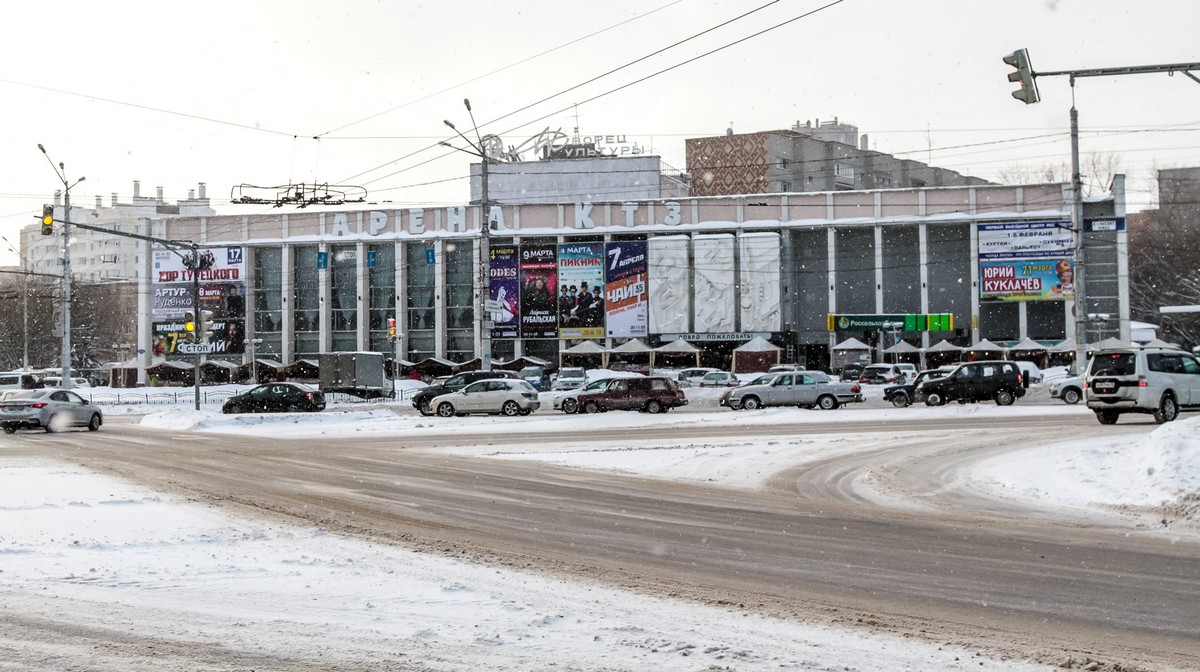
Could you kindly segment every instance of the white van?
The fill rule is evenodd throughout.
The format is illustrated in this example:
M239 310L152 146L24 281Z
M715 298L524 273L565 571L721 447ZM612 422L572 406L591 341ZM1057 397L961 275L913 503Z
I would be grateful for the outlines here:
M13 371L0 373L0 391L7 390L35 389L44 387L45 385L42 375L36 372L22 371Z

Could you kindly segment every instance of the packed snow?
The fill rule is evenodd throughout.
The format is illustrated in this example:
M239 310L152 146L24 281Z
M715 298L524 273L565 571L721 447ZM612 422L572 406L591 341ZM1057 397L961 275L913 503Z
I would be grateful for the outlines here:
M581 581L560 581L507 568L484 566L338 536L323 531L242 518L49 459L5 459L0 452L0 600L4 609L32 616L88 605L105 613L106 626L162 638L210 641L248 652L347 662L401 661L428 669L749 670L1052 670L1051 666L1015 661L944 643L934 644L866 630L778 620L674 600L652 598ZM797 442L772 441L753 446L755 459L747 461L745 442L689 441L675 445L597 444L488 448L487 434L564 428L562 414L544 411L526 418L426 418L404 403L362 405L334 404L324 413L225 416L212 404L197 412L183 394L179 402L156 410L144 405L103 405L109 418L124 414L146 427L252 436L303 437L457 432L462 440L442 450L498 459L545 460L582 469L617 470L666 479L693 479L724 487L756 488L775 470L849 450L847 442L812 434ZM1039 447L980 462L971 474L972 486L1033 505L1112 516L1118 508L1169 506L1185 513L1169 534L1192 542L1200 538L1200 417L1186 417L1137 439L1107 438L1097 424L1097 439ZM821 412L780 409L738 414L715 406L720 390L690 389L693 411L657 416L629 413L571 417L572 430L668 423L731 425L823 420ZM876 387L867 402L850 411L865 422L939 414L1090 413L1034 394L1011 408L985 404L950 407L894 409L883 402ZM112 421L100 431L120 431ZM553 393L542 393L544 409Z

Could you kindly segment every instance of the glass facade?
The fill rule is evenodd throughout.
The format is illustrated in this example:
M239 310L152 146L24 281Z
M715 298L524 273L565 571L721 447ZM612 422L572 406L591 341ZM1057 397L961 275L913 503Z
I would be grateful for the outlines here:
M473 280L475 275L474 252L474 241L459 241L447 244L445 253L447 309L447 338L446 357L454 361L466 361L474 358L474 336L475 296Z
M358 288L357 275L358 263L356 245L331 246L329 250L330 265L330 315L332 351L358 351L357 328L357 306Z
M368 246L368 259L374 259L374 265L368 263L368 337L370 350L391 354L395 348L388 339L387 326L387 318L396 318L396 256L394 243ZM401 332L404 328L403 320L397 319L397 331Z
M256 348L256 356L273 356L277 358L282 357L282 330L283 326L282 291L282 266L283 250L279 248L254 248L254 274L254 337L263 340Z
M407 286L408 301L407 306L407 329L409 360L416 361L435 356L436 344L435 336L436 286L435 265L426 263L426 251L428 246L419 243L405 244L406 255L405 274Z
M307 358L315 358L321 351L319 333L321 312L320 307L320 272L317 265L318 249L317 245L293 247L293 281L292 304L294 331L293 354L294 359Z

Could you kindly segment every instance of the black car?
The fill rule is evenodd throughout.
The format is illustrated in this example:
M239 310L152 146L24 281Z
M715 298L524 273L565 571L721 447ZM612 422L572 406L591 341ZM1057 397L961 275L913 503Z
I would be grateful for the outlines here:
M434 398L443 394L456 391L470 384L480 380L493 379L523 379L516 372L502 370L492 370L490 371L473 371L463 372L450 377L440 384L435 384L419 390L411 397L413 407L420 411L422 415L430 416L435 414L435 410L431 408L429 402Z
M851 363L844 366L839 373L839 378L841 381L856 382L858 381L865 368L865 364Z
M314 412L326 409L326 400L323 392L303 384L290 382L274 382L259 385L241 394L233 396L226 400L222 409L222 413L267 412Z
M956 367L951 366L920 371L912 383L889 386L884 389L884 398L897 407L906 407L915 402L923 401L923 397L917 393L919 386L930 379L942 377L950 374Z
M1024 396L1028 381L1014 361L989 360L959 364L949 375L924 381L917 389L917 393L924 396L926 405L937 406L953 400L963 403L991 400L1002 406L1013 404L1016 398Z

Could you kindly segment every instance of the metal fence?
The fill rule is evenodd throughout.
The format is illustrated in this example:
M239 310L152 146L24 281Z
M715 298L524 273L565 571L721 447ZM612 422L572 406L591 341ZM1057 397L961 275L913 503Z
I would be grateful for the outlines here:
M161 388L156 388L152 391L106 392L87 393L77 387L74 391L94 405L176 405L194 403L196 391L192 388L178 388L179 391L167 391ZM399 390L396 399L385 397L366 400L353 395L342 393L327 393L326 398L328 403L347 404L375 404L409 400L416 390L412 389ZM226 390L205 390L201 388L200 393L200 402L205 405L222 403L237 393Z

